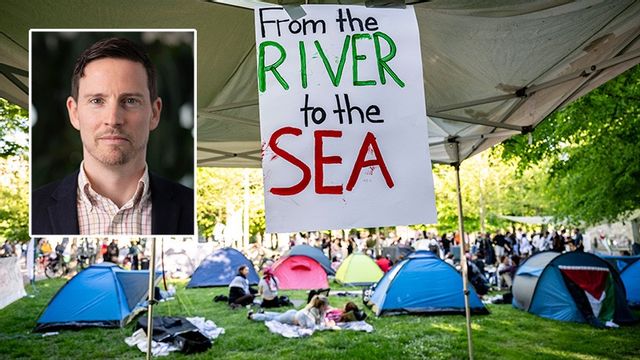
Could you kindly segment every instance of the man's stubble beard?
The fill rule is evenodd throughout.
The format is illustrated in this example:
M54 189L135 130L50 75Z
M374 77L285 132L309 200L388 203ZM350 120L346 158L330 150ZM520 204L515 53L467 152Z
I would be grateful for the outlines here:
M89 151L92 157L101 163L108 166L118 166L127 164L138 154L146 149L147 142L145 142L136 147L135 144L130 143L124 146L116 145L99 145L99 140L95 139L95 148Z

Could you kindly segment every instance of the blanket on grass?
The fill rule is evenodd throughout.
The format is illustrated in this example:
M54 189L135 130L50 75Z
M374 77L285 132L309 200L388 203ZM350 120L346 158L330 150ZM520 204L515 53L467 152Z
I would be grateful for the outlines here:
M287 338L298 338L312 335L315 331L334 330L342 330L361 331L369 333L374 330L373 326L363 321L337 323L335 327L317 327L313 329L309 329L294 325L284 324L277 321L267 321L265 324L271 332L275 333Z
M184 324L197 329L198 332L210 340L213 340L217 338L225 332L224 328L218 327L213 321L200 317L190 317L185 319L190 323L188 324ZM176 345L171 336L163 336L165 341L160 340L154 330L154 336L158 341L152 340L152 352L153 356L165 356L172 352L184 350L177 346ZM136 346L141 352L146 353L147 349L147 336L144 328L140 328L132 334L133 335L125 339L125 343L131 347Z

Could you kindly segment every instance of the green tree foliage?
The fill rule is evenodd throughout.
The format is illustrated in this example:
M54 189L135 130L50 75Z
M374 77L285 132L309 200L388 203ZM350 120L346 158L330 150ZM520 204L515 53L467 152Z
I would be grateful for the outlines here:
M211 237L216 222L227 223L228 211L239 211L244 205L244 177L248 175L249 185L249 215L250 235L264 234L264 211L262 177L262 172L258 169L234 169L198 167L197 172L197 219L200 236Z
M485 152L464 162L461 167L461 180L466 232L481 231L483 221L485 231L493 231L510 227L510 223L497 215L547 215L544 199L539 194L544 191L546 175L542 168L536 166L518 173L516 161L502 161L501 156L501 147L491 152ZM217 221L226 223L227 211L236 211L242 208L244 195L243 181L245 174L249 176L250 233L253 237L258 234L264 235L265 228L262 175L261 170L250 169L198 168L198 223L200 235L207 237L212 235L214 226ZM458 215L454 168L447 165L434 165L433 171L438 223L420 225L413 227L422 230L436 230L440 233L457 231L458 227ZM369 233L376 233L375 228L369 228Z
M505 143L504 159L518 161L520 171L543 164L547 167L549 175L546 190L540 193L549 202L553 216L573 223L584 222L590 224L606 220L613 220L640 207L640 120L640 66L635 66L567 107L548 116L533 132L531 146L526 136L518 136Z
M0 210L0 240L27 241L29 237L28 229L29 219L28 203L29 185L29 171L27 155L28 116L26 111L20 107L0 98Z
M24 156L12 156L7 158L0 158L0 168L2 172L0 194L1 201L0 204L0 239L23 242L29 240L29 209L28 205L29 183L29 178L28 163Z
M10 156L24 154L27 149L27 143L26 139L28 132L28 116L26 111L20 107L10 103L6 100L0 97L0 156L4 158Z
M546 177L544 170L536 166L518 173L515 161L501 161L501 154L502 150L499 145L494 151L488 151L469 159L462 163L460 171L462 197L465 226L465 232L473 232L482 230L491 231L509 228L511 223L497 216L502 215L531 216L538 215L544 215L547 210L544 200L538 195L544 186ZM457 197L454 167L447 165L434 165L433 171L436 200L436 206L438 213L438 223L435 227L439 233L458 231L458 216ZM431 226L421 226L420 229L429 229Z

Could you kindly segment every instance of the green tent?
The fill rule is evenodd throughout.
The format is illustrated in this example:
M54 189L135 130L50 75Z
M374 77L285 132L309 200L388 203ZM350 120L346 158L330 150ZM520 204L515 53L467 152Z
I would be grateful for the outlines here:
M336 281L342 284L356 286L367 286L375 283L382 278L383 274L382 270L378 266L370 257L361 253L353 253L344 260L338 269L335 277Z

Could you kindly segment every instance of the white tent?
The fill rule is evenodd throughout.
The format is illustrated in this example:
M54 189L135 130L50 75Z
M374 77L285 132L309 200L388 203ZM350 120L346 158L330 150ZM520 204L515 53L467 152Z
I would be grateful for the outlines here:
M432 161L440 163L457 163L515 134L530 131L547 115L640 62L640 2L632 0L606 1L519 0L509 1L436 0L414 4L420 30L429 123L429 141ZM133 2L120 0L96 3L74 0L63 3L49 0L20 1L10 0L2 2L3 17L0 36L0 95L23 106L27 106L28 32L30 28L193 28L198 30L198 166L260 167L260 149L254 29L252 7L265 3L248 0L225 0L229 5L198 0L168 1L145 0ZM455 149L456 141L459 145L459 159Z
M510 216L504 215L499 217L516 223L527 224L537 224L539 225L544 224L548 224L552 223L554 217L548 216Z

